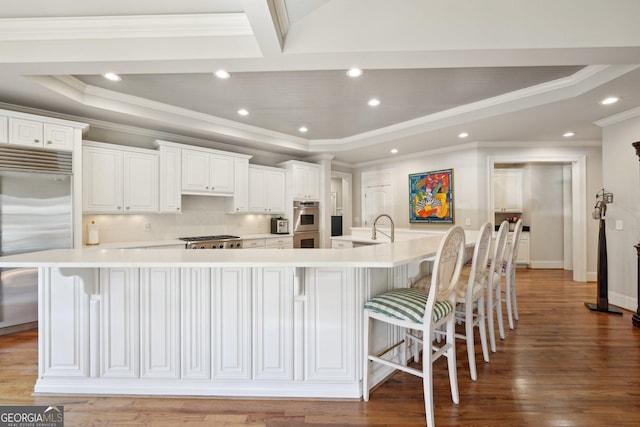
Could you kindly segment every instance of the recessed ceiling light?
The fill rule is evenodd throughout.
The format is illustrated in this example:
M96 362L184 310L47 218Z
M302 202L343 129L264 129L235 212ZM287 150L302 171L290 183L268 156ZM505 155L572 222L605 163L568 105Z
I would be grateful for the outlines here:
M230 73L225 70L221 69L216 71L215 71L214 75L219 78L222 79L228 79L231 77Z
M575 135L575 133L571 131L567 132L566 131L563 135L563 137L567 137L565 138L571 137Z
M305 133L308 131L308 128L304 126L301 126L298 130L300 131L298 132Z
M380 105L380 100L376 99L377 98L372 98L372 99L368 101L368 105L374 107Z
M393 155L394 154L398 153L398 149L394 148L395 149L391 149L390 151Z
M247 109L242 108L238 110L238 114L242 116L246 116L250 114L249 113Z
M363 71L361 69L357 68L351 68L346 72L347 76L352 77L358 77L362 75L363 73Z
M619 102L619 97L611 96L613 97L608 97L601 101L601 104L604 105L608 105L616 103L618 100Z
M462 132L457 136L460 138L466 138L470 135L466 132Z
M121 81L121 77L118 75L112 72L108 72L103 74L103 77L111 81Z

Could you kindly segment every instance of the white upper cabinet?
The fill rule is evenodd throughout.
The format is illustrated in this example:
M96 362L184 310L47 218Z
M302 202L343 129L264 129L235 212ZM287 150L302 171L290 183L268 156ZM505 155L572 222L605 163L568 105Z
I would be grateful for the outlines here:
M312 200L316 201L320 199L320 170L319 166L315 164L291 160L280 164L287 169L286 183L291 200Z
M221 154L217 154L205 151L184 149L182 151L182 193L188 194L225 195L229 196L233 195L234 187L234 157Z
M523 169L495 169L493 178L494 192L494 210L497 212L507 212L520 213L523 209Z
M181 172L182 166L181 155L182 149L165 145L160 145L160 180L159 184L160 200L160 213L181 213L181 188L182 176Z
M19 145L41 148L46 148L70 151L73 149L73 127L46 123L18 118L9 118L9 143Z
M283 214L285 211L285 171L281 169L250 164L248 174L249 212L253 213L276 214Z
M229 213L248 213L249 209L249 189L248 185L249 175L249 168L248 159L244 158L234 158L234 197L230 201Z
M85 142L83 149L83 211L94 213L158 213L159 188L158 183L158 169L159 157L158 153L151 150L121 148L108 144Z

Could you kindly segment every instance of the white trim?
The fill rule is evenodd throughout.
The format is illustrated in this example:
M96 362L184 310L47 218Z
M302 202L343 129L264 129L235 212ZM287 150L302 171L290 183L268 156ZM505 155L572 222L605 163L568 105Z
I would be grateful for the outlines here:
M563 269L564 267L564 262L562 261L529 261L529 268L534 269Z
M624 121L640 116L640 107L636 107L629 110L619 113L615 115L604 118L593 123L602 128Z
M610 304L635 312L638 305L637 301L633 298L629 296L609 291L608 296L608 300Z
M487 181L488 197L487 214L490 219L494 218L493 172L495 163L572 163L572 198L573 270L573 280L579 282L587 282L587 222L586 214L587 210L586 187L586 156L582 155L535 156L523 155L513 155L509 156L487 156Z
M0 41L53 40L119 39L134 38L168 38L201 37L244 36L254 34L245 13L218 13L214 14L147 15L117 16L46 17L28 18L0 18Z

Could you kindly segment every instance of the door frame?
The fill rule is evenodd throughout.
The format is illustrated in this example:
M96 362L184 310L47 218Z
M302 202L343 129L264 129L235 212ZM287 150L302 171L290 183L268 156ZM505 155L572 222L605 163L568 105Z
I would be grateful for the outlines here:
M488 198L487 211L489 220L494 218L494 208L493 172L496 163L569 163L571 166L572 234L573 243L572 248L573 280L579 282L587 282L587 210L586 187L586 155L578 155L541 156L519 155L489 155L487 159L487 180Z

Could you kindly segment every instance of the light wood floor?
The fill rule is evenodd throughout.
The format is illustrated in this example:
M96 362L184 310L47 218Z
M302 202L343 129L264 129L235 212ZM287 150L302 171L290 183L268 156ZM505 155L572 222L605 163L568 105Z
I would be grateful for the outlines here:
M519 270L517 274L520 317L515 330L508 332L505 340L498 342L498 353L491 353L491 362L485 365L477 347L478 381L469 380L465 344L459 340L457 345L460 405L451 402L444 358L435 365L435 414L438 426L640 426L640 329L632 327L630 311L621 316L591 312L584 307L583 301L596 302L595 283L573 283L568 273L557 270ZM343 401L243 399L35 396L31 395L37 374L37 335L34 330L0 338L0 405L64 405L66 426L107 425L135 425L280 426L321 425L424 426L423 396L420 379L403 373L396 374L371 394L370 402Z

